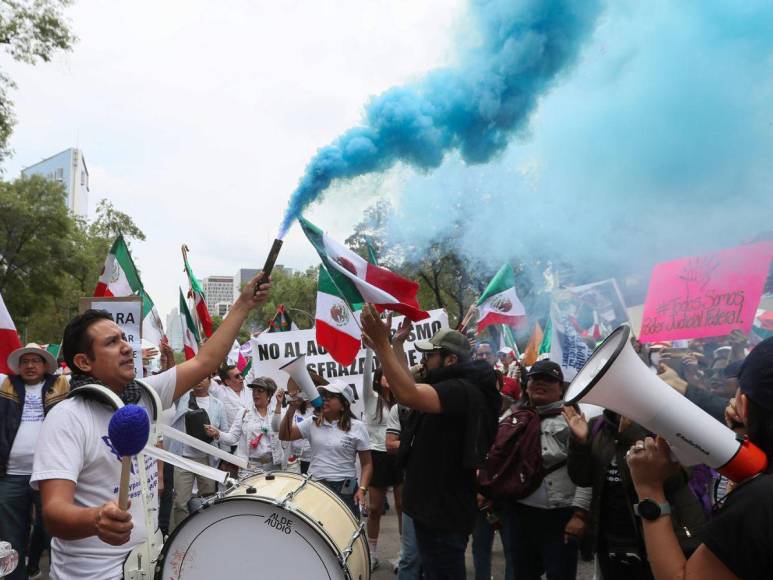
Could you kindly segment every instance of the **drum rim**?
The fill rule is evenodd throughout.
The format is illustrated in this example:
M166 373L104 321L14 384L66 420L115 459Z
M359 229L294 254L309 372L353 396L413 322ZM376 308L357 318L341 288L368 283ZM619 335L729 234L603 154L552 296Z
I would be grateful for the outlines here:
M181 529L196 515L208 509L213 505L240 500L254 501L260 499L276 507L281 507L277 500L256 494L220 497L209 503L206 503L188 515L174 530L167 538L163 545L155 562L154 580L163 580L163 569L165 561L173 540ZM322 484L313 480L309 477L291 472L271 472L272 475L288 475L297 480L306 479L310 482L319 483L320 487L332 498L336 500L345 511L358 530L359 539L364 543L363 550L366 556L367 573L369 574L371 563L370 550L365 538L365 528L360 529L360 523L355 518L346 504L331 490ZM321 530L320 534L328 546L340 567L343 552L333 540L327 530L317 522L301 511L282 507L286 511L299 517L314 530ZM353 578L348 567L342 568L347 579ZM270 474L262 474L263 477Z

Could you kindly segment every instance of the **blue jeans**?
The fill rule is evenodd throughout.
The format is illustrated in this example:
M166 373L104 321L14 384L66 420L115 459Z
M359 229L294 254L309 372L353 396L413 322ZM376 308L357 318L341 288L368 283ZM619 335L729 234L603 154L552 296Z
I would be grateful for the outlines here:
M32 507L35 506L36 520L36 531L29 557L30 567L37 568L41 551L49 546L50 538L45 534L42 521L42 512L39 492L30 488L30 475L7 475L0 478L0 539L8 541L19 554L19 564L15 571L6 577L6 580L26 580L27 574L25 560L28 554L27 546L30 540L30 530L32 523Z
M488 521L484 512L479 512L472 538L472 551L476 580L491 580L492 552L495 530ZM500 516L501 527L499 532L505 559L505 580L514 580L510 546L509 519L503 512Z
M414 521L417 541L423 570L426 580L466 580L465 553L468 541L468 534L457 532L445 532L432 529Z
M515 578L519 580L540 580L544 572L548 580L575 580L576 576L578 555L578 546L576 542L564 543L564 529L574 510L570 507L565 508L543 509L518 504L508 512L510 528L510 549Z
M421 565L421 560L417 544L415 527L412 518L404 512L402 514L402 531L397 580L420 580L422 576Z

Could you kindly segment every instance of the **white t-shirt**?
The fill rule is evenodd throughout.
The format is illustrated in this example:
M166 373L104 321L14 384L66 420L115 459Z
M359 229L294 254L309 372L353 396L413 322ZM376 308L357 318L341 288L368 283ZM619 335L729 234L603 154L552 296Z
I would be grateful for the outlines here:
M35 448L44 419L44 408L42 394L43 381L34 385L25 385L25 397L20 424L9 455L7 470L7 475L31 475ZM0 384L6 379L6 375L0 374Z
M31 481L36 489L38 481L54 479L70 480L76 483L74 502L76 506L95 507L117 499L121 469L121 461L108 436L108 426L113 410L97 402L77 397L65 400L50 411L43 425L37 447ZM130 510L134 526L129 542L121 546L112 546L93 536L78 540L65 540L53 538L51 544L51 580L117 580L123 577L123 563L129 552L146 539L145 511L137 469L137 458L134 458L129 486ZM175 368L143 380L157 391L165 409L172 404L176 381ZM148 476L148 488L153 527L157 529L158 499L158 473L156 460L145 456L145 466ZM139 404L146 408L150 407L144 396Z
M399 436L401 433L401 425L399 413L399 404L394 404L390 409L388 414L386 427L385 431L388 433L394 434Z
M323 419L320 426L315 426L313 416L303 420L298 426L303 437L309 441L311 449L311 462L309 468L309 473L313 478L334 481L340 481L356 477L356 461L357 452L370 450L369 440L367 430L363 422L352 418L350 431L346 432L341 431L338 427L338 421L329 422Z

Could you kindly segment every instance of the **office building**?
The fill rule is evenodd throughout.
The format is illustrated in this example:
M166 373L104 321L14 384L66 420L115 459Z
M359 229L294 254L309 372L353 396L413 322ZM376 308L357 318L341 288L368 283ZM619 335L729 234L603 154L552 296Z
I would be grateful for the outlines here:
M70 148L28 167L23 169L21 173L23 177L29 177L33 175L39 175L47 179L61 183L64 187L67 195L66 205L73 214L84 218L88 217L89 176L83 153L79 149Z
M211 316L218 316L218 303L226 303L230 306L234 301L234 276L210 276L202 279L202 285L206 298L207 308Z

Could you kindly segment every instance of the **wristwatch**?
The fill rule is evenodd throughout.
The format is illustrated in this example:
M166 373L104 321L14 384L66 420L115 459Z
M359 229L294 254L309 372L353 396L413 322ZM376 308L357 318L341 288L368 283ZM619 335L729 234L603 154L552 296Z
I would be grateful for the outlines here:
M671 505L668 503L658 503L651 499L644 499L633 506L635 515L647 520L652 521L657 520L660 516L671 514Z
M369 490L367 489L369 488L360 486L359 489L364 493L365 493Z

